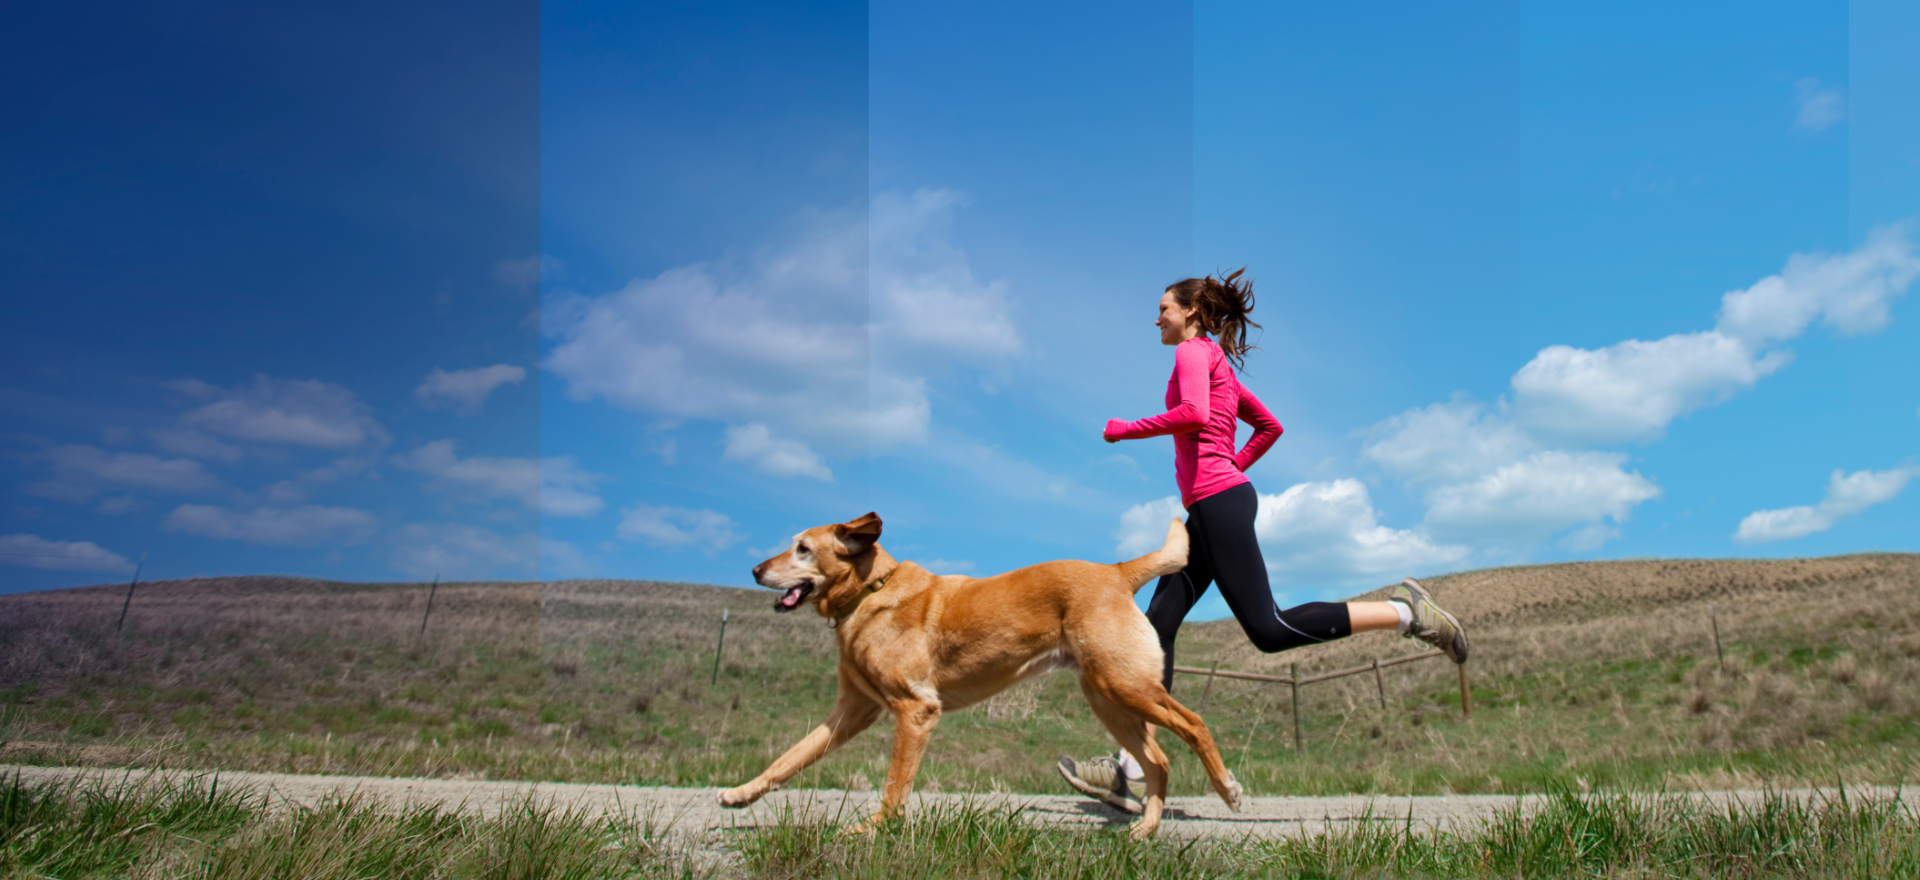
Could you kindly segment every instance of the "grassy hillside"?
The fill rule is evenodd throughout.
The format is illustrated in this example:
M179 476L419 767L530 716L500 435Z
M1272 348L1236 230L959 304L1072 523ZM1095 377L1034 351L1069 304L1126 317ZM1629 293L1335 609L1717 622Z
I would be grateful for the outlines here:
M226 578L141 584L123 633L114 633L124 586L0 596L0 761L731 786L750 777L822 718L833 696L831 631L812 613L774 615L771 592L631 581L440 585L425 638L417 636L429 589L423 584L351 584L272 578ZM1920 555L1864 555L1811 560L1610 562L1507 568L1435 578L1430 585L1471 627L1474 721L1463 722L1451 664L1429 660L1387 670L1384 711L1368 675L1304 689L1305 756L1293 753L1288 690L1273 685L1182 677L1176 690L1207 719L1236 773L1254 793L1537 791L1553 783L1680 788L1758 783L1920 782ZM1051 759L1112 748L1067 675L1040 679L941 723L920 778L933 790L1057 791ZM1295 662L1307 673L1412 653L1422 646L1382 634L1269 657L1253 651L1232 620L1186 627L1180 663L1283 674ZM864 788L882 781L891 737L885 722L795 781L795 786ZM1203 785L1192 757L1163 734L1176 763L1175 793L1198 794ZM721 608L732 609L717 683L710 683ZM1706 608L1717 608L1727 663L1717 669Z

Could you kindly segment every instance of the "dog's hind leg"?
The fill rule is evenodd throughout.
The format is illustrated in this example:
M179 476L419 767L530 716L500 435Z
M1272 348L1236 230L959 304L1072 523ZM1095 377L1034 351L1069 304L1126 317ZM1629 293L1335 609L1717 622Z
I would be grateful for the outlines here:
M828 719L780 757L759 776L747 784L721 792L718 799L723 807L738 808L750 805L871 725L879 716L882 708L843 679L838 700Z
M1200 759L1217 794L1235 811L1242 809L1243 789L1227 769L1207 726L1199 716L1176 701L1157 680L1145 684L1113 688L1106 696L1129 712L1138 716L1150 724L1169 729L1184 741Z
M1139 760L1145 777L1145 791L1142 798L1142 817L1131 824L1130 833L1134 839L1143 839L1155 833L1161 821L1170 772L1170 761L1153 739L1153 729L1132 712L1108 698L1086 677L1081 678L1081 688L1095 714L1122 748Z

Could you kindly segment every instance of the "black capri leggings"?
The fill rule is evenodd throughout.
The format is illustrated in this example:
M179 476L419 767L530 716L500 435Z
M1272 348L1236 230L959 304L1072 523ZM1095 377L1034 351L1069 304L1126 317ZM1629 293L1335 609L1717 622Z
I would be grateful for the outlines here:
M1228 606L1255 647L1267 654L1350 636L1351 622L1345 603L1310 602L1281 612L1272 598L1267 571L1253 530L1258 501L1253 485L1244 483L1200 500L1189 507L1186 525L1191 543L1187 569L1161 578L1146 613L1160 640L1165 659L1163 684L1172 691L1175 637L1186 616L1212 583L1217 583Z

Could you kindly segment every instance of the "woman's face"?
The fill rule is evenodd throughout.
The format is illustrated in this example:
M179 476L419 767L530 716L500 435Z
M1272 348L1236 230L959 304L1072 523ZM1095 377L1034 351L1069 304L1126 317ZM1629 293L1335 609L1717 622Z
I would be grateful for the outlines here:
M1162 343L1166 345L1176 345L1198 334L1197 309L1180 307L1172 290L1167 290L1161 298L1158 317L1155 323L1160 328Z

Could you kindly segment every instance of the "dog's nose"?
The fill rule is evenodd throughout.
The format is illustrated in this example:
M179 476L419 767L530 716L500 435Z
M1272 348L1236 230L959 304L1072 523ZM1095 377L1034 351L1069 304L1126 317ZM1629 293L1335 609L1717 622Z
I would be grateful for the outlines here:
M752 574L757 583L762 576L765 568L765 562L757 565L752 569Z

